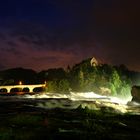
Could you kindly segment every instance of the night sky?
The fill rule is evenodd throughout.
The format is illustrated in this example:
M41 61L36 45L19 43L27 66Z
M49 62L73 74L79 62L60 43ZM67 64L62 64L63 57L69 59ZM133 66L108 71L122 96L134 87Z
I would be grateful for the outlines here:
M116 65L125 64L130 69L140 71L140 4L139 0L0 0L0 70L17 67L30 68L39 71L50 68L65 67L78 63L84 59L95 56L100 62Z

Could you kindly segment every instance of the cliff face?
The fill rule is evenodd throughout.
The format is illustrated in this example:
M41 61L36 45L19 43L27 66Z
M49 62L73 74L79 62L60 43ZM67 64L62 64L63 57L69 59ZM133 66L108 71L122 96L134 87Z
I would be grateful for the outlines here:
M133 86L131 92L132 97L132 101L139 102L140 104L140 86Z

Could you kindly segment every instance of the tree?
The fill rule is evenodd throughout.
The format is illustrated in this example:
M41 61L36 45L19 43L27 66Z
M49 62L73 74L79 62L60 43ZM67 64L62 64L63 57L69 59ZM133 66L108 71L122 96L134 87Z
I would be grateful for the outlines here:
M113 95L117 95L119 89L122 84L120 78L120 77L116 70L114 69L111 76L110 83L110 87Z
M69 93L69 90L70 88L68 80L64 79L62 80L60 80L58 84L58 91L61 93Z
M50 92L51 92L58 93L56 92L61 93L69 93L69 90L70 88L68 80L64 79L60 80L50 81L48 83L48 87L47 91Z

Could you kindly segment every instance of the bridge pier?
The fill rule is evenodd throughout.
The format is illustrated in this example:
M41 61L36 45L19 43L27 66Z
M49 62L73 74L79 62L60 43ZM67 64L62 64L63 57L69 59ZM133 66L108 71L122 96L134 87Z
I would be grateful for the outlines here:
M33 91L34 88L30 88L30 90L29 88L30 92L34 92Z
M7 88L7 93L10 93L11 89L12 88Z

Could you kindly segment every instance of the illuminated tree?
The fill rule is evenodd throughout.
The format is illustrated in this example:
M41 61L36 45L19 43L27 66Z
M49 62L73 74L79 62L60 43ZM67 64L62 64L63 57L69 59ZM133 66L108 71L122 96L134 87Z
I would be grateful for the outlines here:
M61 93L69 93L69 89L70 89L68 80L64 79L62 80L60 80L58 84L58 91Z
M50 92L52 92L57 93L55 92L64 93L69 93L69 89L70 89L68 80L64 79L61 80L49 81L47 85L48 85L47 91Z
M122 84L121 79L120 81L120 77L116 70L114 69L111 76L110 83L111 90L113 95L117 95L119 89Z
M80 70L79 75L79 88L83 89L84 83L84 74L82 70Z

